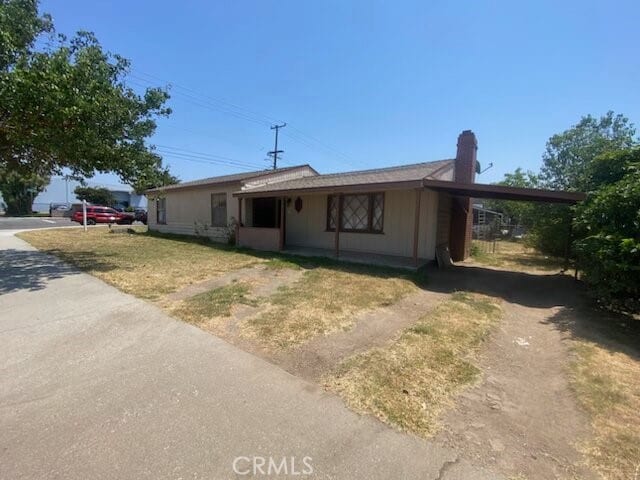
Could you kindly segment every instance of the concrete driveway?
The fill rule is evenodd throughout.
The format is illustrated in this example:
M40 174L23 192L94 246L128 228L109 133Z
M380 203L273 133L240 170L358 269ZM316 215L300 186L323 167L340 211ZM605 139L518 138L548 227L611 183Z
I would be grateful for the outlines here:
M456 453L393 430L374 419L353 414L333 395L194 327L172 319L156 307L121 292L38 251L7 232L0 232L0 439L0 478L121 479L212 479L256 477L366 479L468 479L497 478L458 459ZM274 475L276 465L281 475Z

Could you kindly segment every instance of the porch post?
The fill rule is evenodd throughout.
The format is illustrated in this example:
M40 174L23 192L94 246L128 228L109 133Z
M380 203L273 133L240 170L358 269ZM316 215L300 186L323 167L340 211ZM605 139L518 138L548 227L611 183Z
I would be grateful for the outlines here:
M339 232L341 223L342 207L342 194L337 194L337 213L336 217L335 236L335 254L337 259L339 256Z
M236 224L235 230L236 240L236 246L240 246L240 239L239 237L240 227L242 223L242 198L238 196L238 218Z
M418 255L419 233L420 213L421 193L421 189L416 189L415 191L416 195L415 206L414 231L413 244L413 260L415 265L418 266Z
M284 234L285 236L285 213L286 211L285 206L286 198L282 196L281 201L280 210L280 214L279 237L279 250L283 250L285 241Z

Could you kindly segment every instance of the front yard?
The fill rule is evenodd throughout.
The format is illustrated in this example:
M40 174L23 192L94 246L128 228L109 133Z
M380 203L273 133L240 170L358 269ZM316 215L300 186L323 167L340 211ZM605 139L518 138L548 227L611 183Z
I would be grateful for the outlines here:
M115 227L111 230L96 227L84 233L81 229L39 230L18 235L39 249L55 255L127 293L155 302L179 318L225 337L238 336L255 341L258 347L270 351L292 348L316 336L350 328L359 312L391 304L417 290L418 277L414 274L361 265L347 265L316 258L298 258L244 251L222 245L214 245L192 238L150 235L143 227L133 228Z
M496 255L486 250L467 263L475 273L467 276L463 265L445 278L436 269L418 274L312 258L286 257L209 244L194 238L168 237L148 234L144 228L122 228L110 232L107 228L24 231L19 236L41 250L60 257L125 292L149 300L175 316L282 366L295 374L306 371L316 372L306 378L341 396L349 407L362 414L370 414L401 430L430 438L451 426L445 424L448 413L455 412L465 391L472 391L463 404L471 412L478 408L474 422L493 435L488 440L494 450L469 449L469 457L484 462L513 478L542 478L563 463L563 478L576 478L573 461L549 452L547 456L533 455L537 442L545 449L555 436L563 440L562 425L548 425L554 413L553 401L539 409L520 404L524 418L514 419L501 410L503 401L526 391L548 391L550 398L560 394L545 376L521 378L522 351L533 356L566 380L576 417L587 416L591 433L568 447L583 455L580 463L605 478L632 478L640 471L640 350L632 334L612 336L604 318L581 299L568 276L558 275L559 260L546 258L517 244L504 244ZM529 320L558 342L533 348L536 338L504 337L517 314L525 329ZM501 437L504 426L517 421L547 426L525 430L526 453L512 451L508 435ZM522 296L497 293L485 279L518 279L519 284L503 285L502 293L530 288L532 295ZM498 396L484 393L487 378L494 389L501 369L506 378ZM306 369L306 363L319 361L324 351L334 356L317 368ZM540 282L551 286L559 301L548 300ZM634 332L639 332L633 319L617 322ZM477 433L464 432L463 441L471 444ZM457 292L456 278L466 291Z

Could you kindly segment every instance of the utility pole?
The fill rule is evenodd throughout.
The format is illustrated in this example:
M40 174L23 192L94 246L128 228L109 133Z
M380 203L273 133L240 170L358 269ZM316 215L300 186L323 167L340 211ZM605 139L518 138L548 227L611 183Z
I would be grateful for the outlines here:
M274 125L270 127L273 130L275 130L275 146L273 151L268 152L268 156L269 155L273 157L273 167L274 171L277 167L277 164L278 154L285 152L282 150L278 150L278 133L280 128L284 128L288 124L284 123L281 125Z

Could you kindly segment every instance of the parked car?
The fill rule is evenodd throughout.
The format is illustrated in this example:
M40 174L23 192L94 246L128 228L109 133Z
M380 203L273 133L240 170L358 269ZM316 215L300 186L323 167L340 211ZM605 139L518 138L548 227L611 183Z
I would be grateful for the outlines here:
M139 208L134 210L134 217L135 221L139 221L146 225L147 223L147 211L143 209Z
M101 206L86 206L87 216L87 225L93 225L100 223L133 224L134 216L130 214L119 212L112 208ZM74 213L70 220L83 224L83 214L82 209L74 212Z

